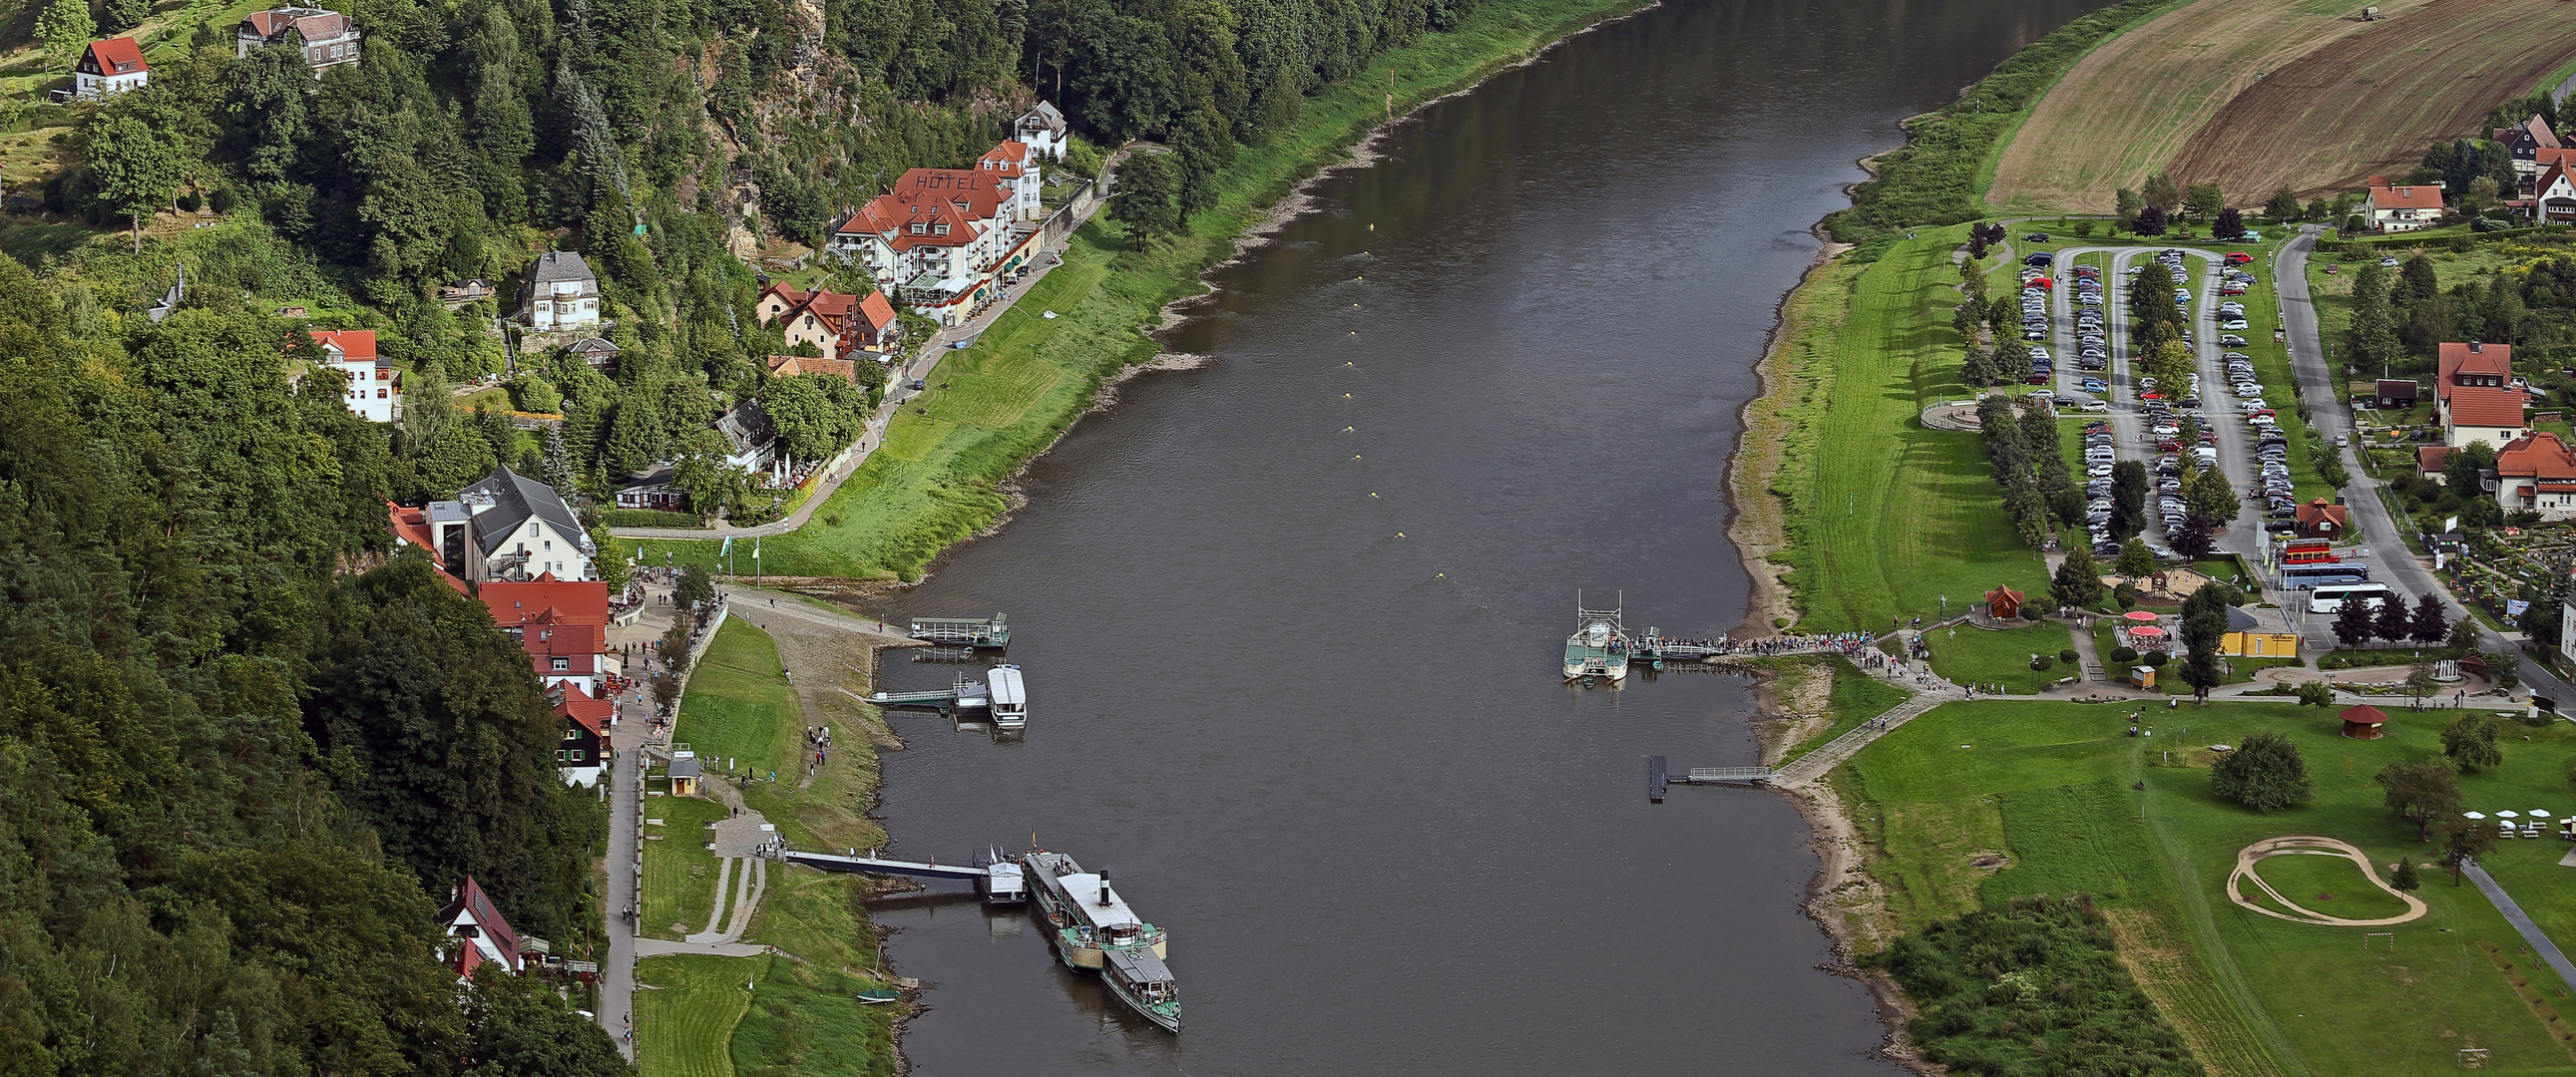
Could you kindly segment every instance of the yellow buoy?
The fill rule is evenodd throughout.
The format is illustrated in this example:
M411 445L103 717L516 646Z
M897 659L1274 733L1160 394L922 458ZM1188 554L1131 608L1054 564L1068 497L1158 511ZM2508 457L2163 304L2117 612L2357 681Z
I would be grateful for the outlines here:
M1346 392L1344 395L1345 399L1351 398L1352 394Z
M1354 460L1358 460L1364 458L1359 454L1355 454L1353 458Z
M1372 498L1378 498L1380 495L1376 492L1371 492L1368 496Z
M1355 427L1346 425L1345 432L1350 432L1356 429Z
M1400 539L1407 537L1404 532L1397 532L1394 536Z
M1368 231L1373 232L1375 227L1373 223L1367 225Z

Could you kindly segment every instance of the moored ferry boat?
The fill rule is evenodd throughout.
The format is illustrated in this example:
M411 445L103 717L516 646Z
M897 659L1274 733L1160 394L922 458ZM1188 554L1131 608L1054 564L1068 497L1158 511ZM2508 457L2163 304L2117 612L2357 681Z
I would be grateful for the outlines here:
M1178 1032L1177 983L1163 960L1168 954L1165 931L1143 920L1120 897L1105 871L1088 873L1069 855L1033 849L1020 860L1030 893L1048 924L1050 942L1060 960L1070 967L1102 974L1120 1000L1145 1018L1170 1031Z
M1620 610L1586 610L1578 605L1577 631L1567 639L1564 661L1564 676L1567 682L1600 680L1614 683L1623 682L1635 644L1625 633Z

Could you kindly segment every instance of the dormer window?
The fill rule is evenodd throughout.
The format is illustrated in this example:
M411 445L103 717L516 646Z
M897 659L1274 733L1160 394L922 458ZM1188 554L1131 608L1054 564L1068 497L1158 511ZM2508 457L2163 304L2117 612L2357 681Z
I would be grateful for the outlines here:
M923 223L915 222L910 225L910 234L919 235L925 234L926 227Z
M949 226L945 224L940 224L935 227L935 235L946 236L949 232Z

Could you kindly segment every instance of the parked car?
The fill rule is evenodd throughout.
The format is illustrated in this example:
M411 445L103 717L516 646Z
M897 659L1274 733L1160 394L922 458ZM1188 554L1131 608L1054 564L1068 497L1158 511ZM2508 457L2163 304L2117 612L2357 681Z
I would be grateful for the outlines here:
M2225 260L2231 264L2239 265L2250 263L2253 259L2251 255L2243 252L2231 252L2225 255Z

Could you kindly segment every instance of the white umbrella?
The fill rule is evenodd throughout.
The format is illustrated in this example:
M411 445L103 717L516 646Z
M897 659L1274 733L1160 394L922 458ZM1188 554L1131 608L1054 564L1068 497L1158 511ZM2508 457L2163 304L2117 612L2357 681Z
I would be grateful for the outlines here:
M2520 813L2510 810L2502 810L2495 814L2500 818L2510 819L2519 817Z
M2471 811L2463 813L2463 817L2471 819L2482 820L2488 817L2483 813Z
M2533 810L2526 813L2535 818L2547 819L2551 817L2552 813L2546 810Z

